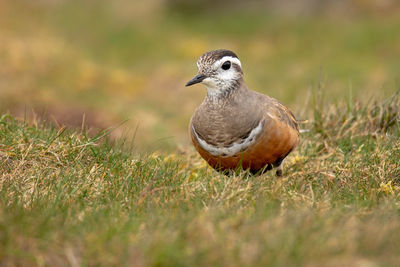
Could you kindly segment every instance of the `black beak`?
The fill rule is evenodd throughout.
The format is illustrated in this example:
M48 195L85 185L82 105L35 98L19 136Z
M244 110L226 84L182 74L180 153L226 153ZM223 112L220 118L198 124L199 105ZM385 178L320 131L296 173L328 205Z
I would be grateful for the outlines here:
M197 74L194 78L187 82L185 86L188 86L202 82L205 78L207 78L206 76L201 74Z

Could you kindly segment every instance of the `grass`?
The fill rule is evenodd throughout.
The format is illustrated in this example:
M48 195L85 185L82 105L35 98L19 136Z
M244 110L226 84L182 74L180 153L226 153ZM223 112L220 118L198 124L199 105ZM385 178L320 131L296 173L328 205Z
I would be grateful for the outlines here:
M282 16L265 7L228 8L224 6L214 9L208 5L188 11L180 1L34 1L17 0L0 2L0 243L0 266L60 265L197 266L398 266L400 262L400 95L393 93L398 87L400 65L398 4L393 4L392 12L375 11L366 16L318 12L307 15ZM222 47L234 50L242 60L246 81L250 88L277 98L291 108L299 119L309 120L302 125L301 144L286 162L283 178L276 178L272 172L257 178L242 171L232 178L213 172L190 146L186 131L189 118L204 96L204 89L185 89L183 84L196 73L195 61L203 52ZM95 135L96 129L106 129L130 118L123 126L111 131L104 130ZM366 3L355 1L361 11ZM89 129L82 128L82 117Z
M9 115L1 115L0 120L0 260L4 266L25 265L61 265L198 266L211 265L240 266L244 265L261 266L355 266L397 266L400 261L400 109L400 98L398 94L385 100L360 103L352 100L346 104L328 105L316 97L314 108L314 119L303 126L309 131L302 134L299 148L287 159L284 178L276 178L271 172L259 177L250 176L244 172L234 177L226 177L213 171L193 152L177 151L173 154L136 154L128 142L110 143L104 131L91 138L84 130L74 131L54 127L43 122L32 124L17 120Z

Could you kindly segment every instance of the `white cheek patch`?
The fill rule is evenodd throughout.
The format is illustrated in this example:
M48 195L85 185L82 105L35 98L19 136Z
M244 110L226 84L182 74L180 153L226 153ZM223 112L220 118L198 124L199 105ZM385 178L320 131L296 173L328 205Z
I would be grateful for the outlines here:
M237 78L238 74L233 68L228 69L230 70L224 70L220 72L219 72L218 76L221 80L230 81L228 80L233 80Z
M241 139L238 141L227 147L220 147L213 145L209 144L198 135L193 125L192 128L193 132L200 146L209 153L214 156L218 156L227 157L232 156L240 152L244 151L250 146L254 144L258 136L262 131L264 124L264 120L262 120L250 133L245 139Z
M219 80L225 81L236 80L238 77L238 72L232 67L231 67L227 70L223 70L221 67L221 66L224 62L229 61L232 63L230 64L236 64L240 66L241 68L241 63L239 59L234 57L228 56L226 56L217 61L213 64L213 68L217 70Z

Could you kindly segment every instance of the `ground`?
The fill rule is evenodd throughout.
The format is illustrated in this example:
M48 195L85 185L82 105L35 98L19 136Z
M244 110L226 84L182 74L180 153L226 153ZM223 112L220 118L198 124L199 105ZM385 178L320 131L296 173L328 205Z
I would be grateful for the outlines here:
M35 265L159 265L166 266L189 265L251 265L368 266L395 265L399 264L400 220L399 214L400 188L400 136L399 109L400 99L398 95L381 102L331 107L327 111L315 109L315 118L302 138L298 149L287 158L283 179L270 172L261 176L252 176L245 172L229 177L216 173L196 154L180 150L173 154L155 153L141 156L133 152L130 144L107 141L108 131L90 138L84 131L77 132L41 124L33 125L17 121L7 114L0 117L1 162L0 196L1 260L6 264Z

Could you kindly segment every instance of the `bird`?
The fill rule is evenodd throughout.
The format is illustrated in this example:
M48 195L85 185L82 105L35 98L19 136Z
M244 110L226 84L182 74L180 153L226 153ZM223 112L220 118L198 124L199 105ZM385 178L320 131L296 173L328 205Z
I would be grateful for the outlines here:
M276 176L283 176L282 164L287 155L295 149L299 142L299 122L290 110L274 98L249 89L244 81L244 75L241 62L234 52L224 49L219 49L207 52L200 56L197 61L198 73L185 85L203 84L207 90L206 96L191 118L189 125L189 134L194 147L205 161L217 171L227 174L240 170L249 170L251 174L262 174L275 168Z

